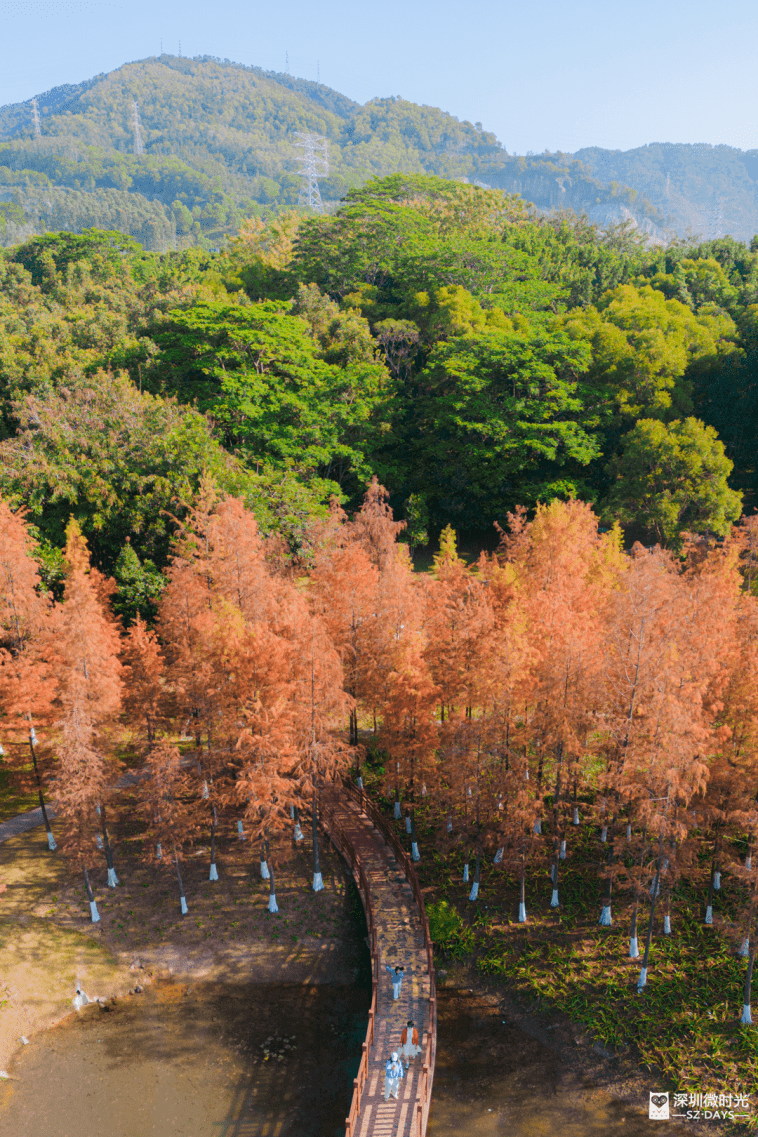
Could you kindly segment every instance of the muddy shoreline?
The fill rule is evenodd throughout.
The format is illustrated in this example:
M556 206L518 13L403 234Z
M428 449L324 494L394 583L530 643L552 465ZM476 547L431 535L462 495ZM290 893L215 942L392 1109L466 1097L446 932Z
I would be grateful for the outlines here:
M535 1101L544 1096L549 1103L558 1093L565 1099L559 1122L551 1129L547 1108L543 1127L534 1127L534 1134L558 1134L570 1137L572 1117L578 1134L646 1133L654 1123L656 1134L703 1132L698 1123L672 1120L651 1122L648 1116L649 1094L661 1088L659 1074L641 1069L631 1051L612 1052L562 1013L540 1010L537 1000L527 1004L505 983L489 981L466 962L449 961L438 969L439 1016L438 1035L438 1060L429 1133L433 1137L454 1133L442 1117L450 1108L435 1110L435 1104L454 1095L457 1084L460 1102L478 1103L495 1114L503 1083L512 1099L522 1084L525 1097L531 1092ZM481 1046L492 1040L491 1071L465 1072L466 1057L462 1042L468 1028L461 1016L477 1025ZM503 1131L518 1137L533 1132L528 1123L512 1112ZM457 1003L452 1018L454 1025L451 1040L445 1038L445 1001ZM706 1133L718 1137L738 1131L709 1119ZM519 1051L520 1076L507 1065L515 1047ZM470 1120L467 1124L472 1134L489 1133ZM446 1069L446 1049L452 1053L453 1077ZM544 1080L537 1078L537 1068L544 1068ZM500 1047L500 1030L508 1045ZM597 1129L593 1128L593 1115L597 1115Z
M93 925L82 885L61 856L49 853L43 830L37 829L0 843L0 877L8 886L0 896L0 1070L13 1074L13 1061L24 1048L21 1041L55 1025L69 1016L78 983L92 999L126 998L128 990L173 976L224 983L282 983L348 986L358 981L366 966L365 927L359 896L344 864L325 839L322 843L323 892L313 894L310 852L284 839L276 846L278 915L267 912L268 886L260 877L259 860L247 842L234 839L218 842L219 881L209 882L206 849L199 847L183 868L190 913L182 917L172 874L141 861L125 838L117 849L118 888L106 888L104 866L94 866L92 873L101 920Z

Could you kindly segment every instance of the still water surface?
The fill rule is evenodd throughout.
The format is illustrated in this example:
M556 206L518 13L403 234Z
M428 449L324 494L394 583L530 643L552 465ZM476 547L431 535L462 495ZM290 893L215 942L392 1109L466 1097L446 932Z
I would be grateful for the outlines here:
M108 1012L92 1005L30 1041L12 1070L20 1080L0 1085L0 1135L11 1137L225 1137L342 1137L365 1032L370 988L333 986L180 984L168 982L117 1002ZM273 1037L267 1061L263 1046Z
M365 1028L370 990L364 986L230 985L164 982L119 1002L106 1012L93 1005L33 1040L22 1052L14 1070L21 1080L0 1087L0 1136L7 1137L175 1137L342 1137ZM483 1000L461 991L439 990L439 1043L429 1137L638 1137L682 1132L676 1126L650 1121L641 1112L610 1096L603 1086L584 1077L552 1051L508 1022Z

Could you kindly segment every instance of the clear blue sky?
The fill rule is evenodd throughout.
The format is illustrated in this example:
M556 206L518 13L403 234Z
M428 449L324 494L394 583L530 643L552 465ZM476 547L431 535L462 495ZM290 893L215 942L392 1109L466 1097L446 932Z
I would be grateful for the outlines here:
M165 51L190 56L205 54L284 71L286 52L292 74L320 80L362 103L376 96L396 95L435 106L494 131L509 151L575 150L587 145L626 149L654 141L725 143L745 149L758 148L758 4L753 0L641 0L629 5L607 0L432 0L384 0L382 4L355 0L289 0L199 3L194 0L0 0L0 104L23 101L56 85L76 82L134 60Z

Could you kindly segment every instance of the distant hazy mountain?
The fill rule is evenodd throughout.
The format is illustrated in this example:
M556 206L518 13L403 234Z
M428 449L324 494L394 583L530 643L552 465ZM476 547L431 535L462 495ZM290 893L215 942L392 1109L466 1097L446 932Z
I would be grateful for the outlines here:
M36 136L31 102L0 107L0 243L10 245L46 229L114 228L133 234L148 248L159 249L195 244L216 246L237 229L243 216L297 203L300 181L295 132L314 132L329 139L330 174L321 181L321 193L329 209L352 187L390 172L427 172L520 193L541 210L573 210L605 225L629 219L660 240L672 229L709 234L714 227L744 237L757 230L754 172L758 159L727 148L649 147L626 153L587 149L577 154L509 156L492 133L433 108L394 98L375 99L362 106L324 85L211 58L189 59L165 55L130 64L73 86L58 87L37 98L41 134ZM135 101L143 153L136 153ZM721 207L723 223L707 212Z
M605 182L618 181L637 189L654 205L663 219L664 227L685 235L689 232L704 238L729 234L741 240L750 240L758 231L758 150L743 151L726 145L654 143L627 151L586 148L571 156L584 163L599 180Z

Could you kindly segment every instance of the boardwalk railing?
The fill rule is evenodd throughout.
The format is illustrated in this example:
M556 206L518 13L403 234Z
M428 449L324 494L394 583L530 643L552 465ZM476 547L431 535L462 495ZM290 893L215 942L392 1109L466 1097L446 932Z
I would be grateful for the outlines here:
M353 1083L353 1095L350 1111L346 1121L346 1137L353 1137L360 1110L362 1093L368 1076L369 1055L373 1046L379 979L379 957L376 926L369 880L359 856L341 827L332 802L324 794L321 807L321 818L328 832L332 843L350 865L361 895L367 922L369 946L372 963L372 994L366 1038L362 1045L362 1053L358 1074Z
M342 787L334 787L334 793L346 793L369 819L403 868L416 900L423 929L429 979L429 1002L428 1025L424 1042L422 1071L413 1112L412 1137L425 1137L431 1099L436 1056L437 1014L433 959L433 947L423 898L411 859L390 827L365 793L351 782L346 782ZM369 1056L373 1046L379 976L379 956L373 906L368 878L359 857L341 827L332 802L325 794L322 811L322 817L334 845L351 865L363 900L369 933L369 941L372 963L372 997L366 1040L362 1045L362 1055L358 1075L354 1081L353 1097L350 1112L346 1122L346 1137L353 1137L360 1112L361 1097L368 1075Z

